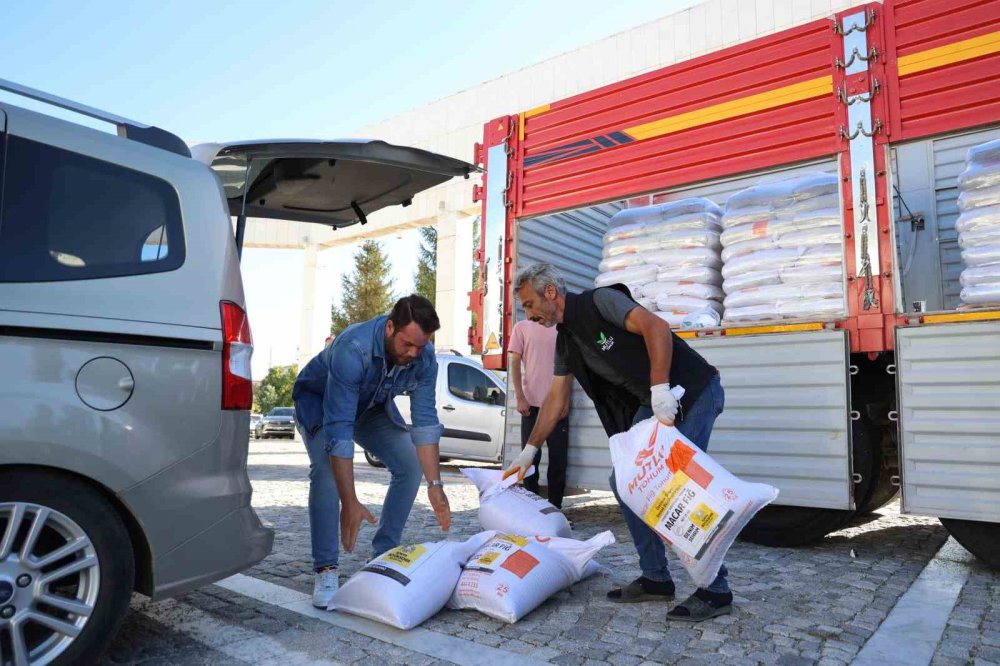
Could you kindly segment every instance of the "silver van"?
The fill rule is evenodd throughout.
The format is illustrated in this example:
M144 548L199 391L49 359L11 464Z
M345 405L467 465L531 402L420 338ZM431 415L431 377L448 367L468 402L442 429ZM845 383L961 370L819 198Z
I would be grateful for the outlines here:
M275 142L204 146L195 160L182 140L164 131L1 80L1 89L114 124L116 136L0 101L0 545L0 665L93 663L120 623L134 589L157 600L215 581L259 562L270 552L273 536L251 508L251 487L246 471L252 390L250 370L252 344L231 214L237 216L236 233L241 237L247 214L345 226L382 207L407 202L415 193L473 169L464 162L376 142Z
M506 389L504 381L482 366L479 361L452 350L435 350L438 369L436 392L436 404L439 419L444 428L439 447L442 461L461 460L498 463L502 461L506 420ZM405 394L395 398L396 405L405 422L410 423L410 403ZM372 467L384 467L384 463L369 451L356 445Z

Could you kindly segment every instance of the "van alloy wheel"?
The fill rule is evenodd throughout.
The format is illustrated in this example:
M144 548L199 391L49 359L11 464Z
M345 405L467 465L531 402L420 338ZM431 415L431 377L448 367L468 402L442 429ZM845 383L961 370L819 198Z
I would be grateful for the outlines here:
M0 653L15 666L41 665L50 663L61 655L80 634L94 611L100 589L100 567L96 550L89 536L75 521L55 509L28 502L0 503Z

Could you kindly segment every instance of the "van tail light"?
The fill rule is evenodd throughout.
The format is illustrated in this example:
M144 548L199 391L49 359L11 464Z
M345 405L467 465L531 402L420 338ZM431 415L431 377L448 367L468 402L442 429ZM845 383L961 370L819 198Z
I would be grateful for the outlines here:
M246 312L237 304L223 300L220 304L223 336L222 369L222 410L251 410L253 397L252 390L251 359L253 351L251 332Z

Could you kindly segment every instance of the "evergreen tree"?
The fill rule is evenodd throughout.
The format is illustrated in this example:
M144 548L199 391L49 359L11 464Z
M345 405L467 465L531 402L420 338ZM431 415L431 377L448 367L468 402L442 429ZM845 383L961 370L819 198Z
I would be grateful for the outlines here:
M473 241L472 243L473 251L471 259L472 265L472 290L475 291L479 289L481 277L481 264L477 259L477 255L480 248L481 226L481 217L477 216L472 220L473 228ZM474 330L478 324L477 315L474 311L471 315L471 325Z
M418 262L414 277L415 293L420 294L436 304L436 272L437 240L438 236L436 228L432 226L419 228L421 238Z
M365 240L354 256L355 267L353 272L342 277L342 296L340 308L335 304L331 306L332 321L331 334L338 335L351 324L368 320L376 316L389 313L396 299L393 290L390 263L380 244L373 240Z

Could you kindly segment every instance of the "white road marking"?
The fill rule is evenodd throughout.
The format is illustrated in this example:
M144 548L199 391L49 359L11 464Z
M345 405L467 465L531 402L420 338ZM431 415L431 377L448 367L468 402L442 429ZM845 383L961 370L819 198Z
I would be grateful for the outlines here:
M313 606L309 595L240 573L215 584L226 589L262 602L274 605L388 643L463 666L531 666L546 663L524 655L495 648L421 628L404 631L360 617L318 609Z
M946 542L892 609L879 628L866 643L853 662L854 666L881 666L888 663L904 666L924 666L930 663L943 634L952 609L968 577L971 556L950 536Z
M200 643L248 664L264 666L338 666L343 663L330 659L318 659L308 654L296 650L267 635L219 619L209 613L181 601L167 600L161 602L149 603L138 609L142 614L167 626L171 629L182 632Z

